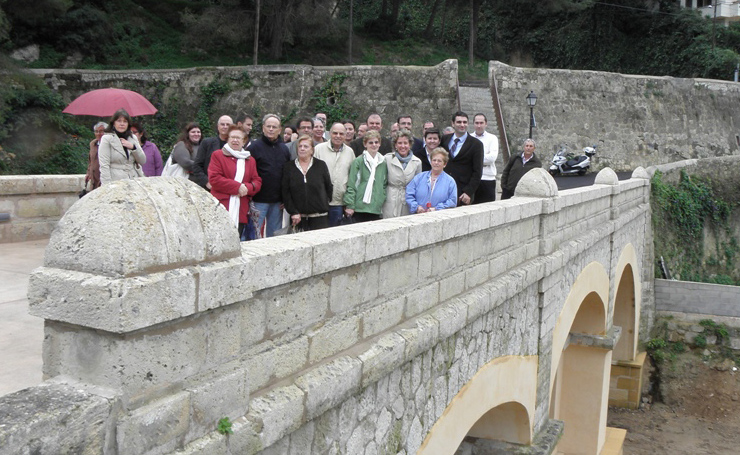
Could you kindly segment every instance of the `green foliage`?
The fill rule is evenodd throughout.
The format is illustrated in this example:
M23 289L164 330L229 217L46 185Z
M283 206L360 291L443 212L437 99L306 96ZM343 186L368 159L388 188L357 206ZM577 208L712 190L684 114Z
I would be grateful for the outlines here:
M346 97L346 91L342 86L343 81L349 76L342 73L336 73L330 77L322 87L315 90L311 99L314 106L314 112L323 112L327 114L327 130L335 122L345 119L356 119L358 114L352 110L352 106Z
M204 129L208 130L209 126L215 121L213 108L217 98L228 93L231 89L228 82L222 80L220 76L217 76L214 80L201 88L201 103L196 116L196 120Z
M661 232L655 238L655 247L656 257L663 256L674 276L687 281L711 282L722 284L737 284L740 279L733 272L737 254L740 248L729 223L731 208L730 204L716 196L710 182L688 174L682 169L679 183L675 185L664 182L661 172L656 172L652 180L652 196L651 200L653 225L654 232ZM711 229L716 240L715 252L704 259L704 233L705 225ZM660 276L659 271L656 263L656 276Z
M705 329L706 333L711 334L717 337L717 344L721 344L726 341L729 341L729 331L727 327L723 324L718 324L714 321L709 319L704 319L699 322Z
M707 346L707 342L706 337L702 334L698 334L694 339L694 345L698 348L704 348Z
M234 433L232 428L233 424L228 417L224 417L219 420L217 424L217 430L220 434L225 435L229 435Z

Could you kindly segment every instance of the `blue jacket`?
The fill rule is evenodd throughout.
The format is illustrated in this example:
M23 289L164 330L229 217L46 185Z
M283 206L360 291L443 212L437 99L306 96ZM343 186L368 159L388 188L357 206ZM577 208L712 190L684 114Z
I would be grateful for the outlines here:
M406 188L406 200L411 214L416 213L419 206L426 208L428 203L431 202L431 206L438 210L449 208L456 207L457 203L457 186L455 181L451 176L444 172L440 174L435 185L433 194L430 195L431 191L430 178L431 171L426 171L415 176Z

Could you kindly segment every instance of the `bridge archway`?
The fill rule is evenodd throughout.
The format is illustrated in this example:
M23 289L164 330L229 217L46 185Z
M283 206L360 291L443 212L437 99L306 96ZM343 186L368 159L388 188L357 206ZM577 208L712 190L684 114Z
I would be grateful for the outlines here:
M453 454L467 435L480 438L501 440L521 444L530 444L532 439L534 410L535 412L538 360L538 356L505 356L493 360L480 369L450 402L442 415L429 432L417 454Z
M610 350L589 346L570 344L570 334L605 335L607 330L609 278L603 266L597 262L592 262L583 269L572 286L553 332L552 358L550 382L550 417L565 421L564 434L557 448L559 453L572 454L598 454L605 442L609 378L612 354Z
M613 308L613 324L622 328L621 336L613 352L613 361L631 361L635 359L637 352L639 328L639 320L641 300L641 281L639 277L639 269L636 251L632 244L627 244L620 255L616 269L615 278L617 285Z

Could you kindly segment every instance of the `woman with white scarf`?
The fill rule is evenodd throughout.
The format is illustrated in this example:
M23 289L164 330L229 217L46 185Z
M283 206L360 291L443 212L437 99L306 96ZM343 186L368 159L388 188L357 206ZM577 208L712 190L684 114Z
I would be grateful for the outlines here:
M367 132L363 138L363 144L365 149L361 155L354 160L350 168L348 179L347 190L344 196L345 214L354 218L355 223L380 219L382 208L386 198L387 172L387 165L383 155L378 153L381 143L381 136L377 131L372 130Z
M227 142L222 149L213 152L208 169L208 180L211 185L211 193L228 211L234 225L238 230L242 240L246 240L250 199L261 190L262 180L258 175L255 160L251 157L249 152L243 149L246 133L236 125L229 126Z

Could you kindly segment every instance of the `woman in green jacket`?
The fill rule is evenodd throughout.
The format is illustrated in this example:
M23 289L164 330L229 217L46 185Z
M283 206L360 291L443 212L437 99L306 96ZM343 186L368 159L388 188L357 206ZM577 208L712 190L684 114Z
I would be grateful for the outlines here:
M380 219L382 208L386 198L387 172L387 166L383 156L378 153L381 143L380 133L373 130L367 132L363 139L365 149L361 155L354 160L350 168L348 179L347 190L344 196L345 212L347 216L353 217L355 222L370 221Z

